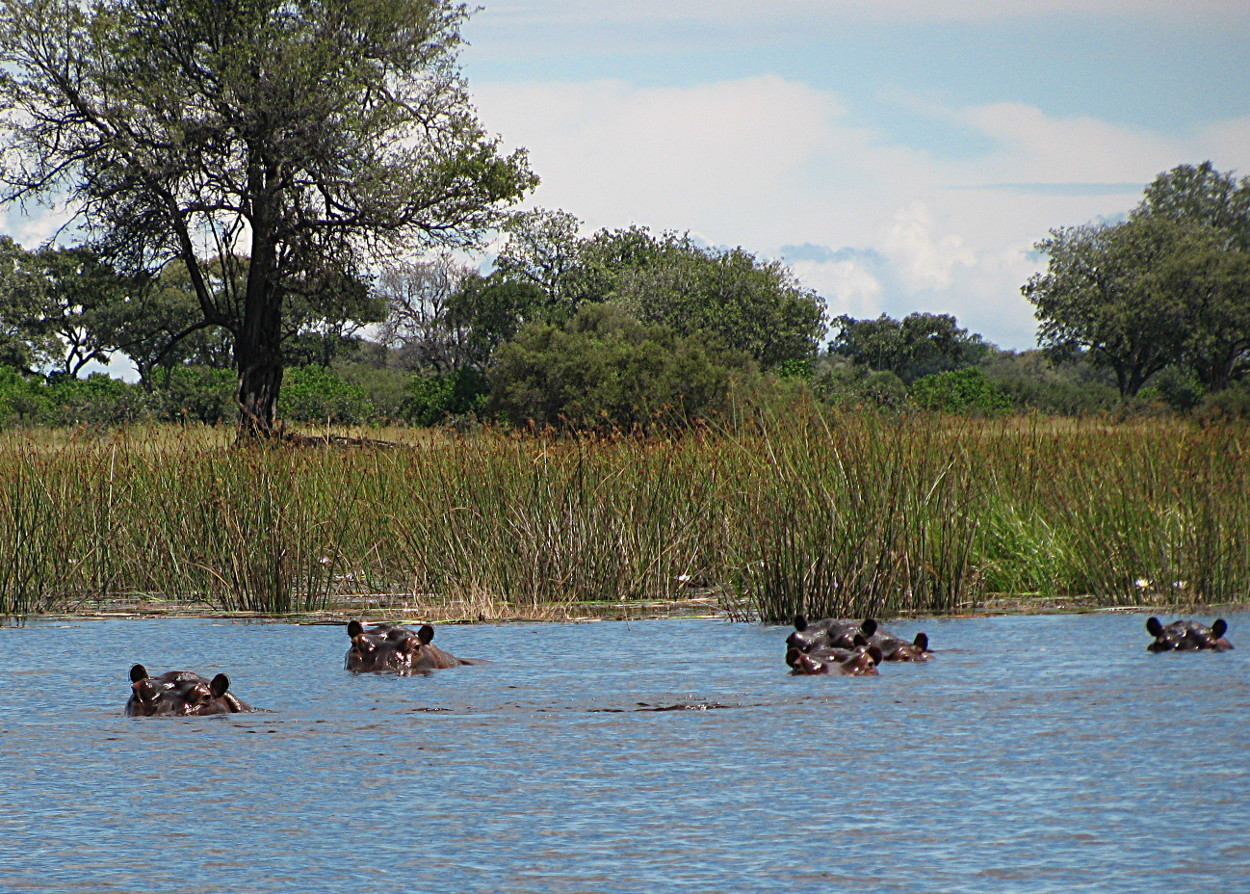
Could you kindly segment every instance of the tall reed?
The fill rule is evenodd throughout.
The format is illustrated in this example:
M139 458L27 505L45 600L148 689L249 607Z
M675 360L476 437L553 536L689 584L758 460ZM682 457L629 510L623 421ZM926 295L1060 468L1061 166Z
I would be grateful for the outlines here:
M1087 595L1104 604L1245 602L1250 584L1250 465L1245 424L1203 428L1180 423L1128 424L1031 419L979 420L844 414L801 406L788 413L674 439L515 437L491 431L462 438L421 433L400 449L233 448L218 432L164 428L35 437L0 432L0 615L69 610L117 599L170 600L235 611L292 613L383 595L420 611L434 604L461 606L464 613L534 614L574 603L622 604L712 594L743 614L781 622L796 614L857 616L956 611L979 604L989 594Z

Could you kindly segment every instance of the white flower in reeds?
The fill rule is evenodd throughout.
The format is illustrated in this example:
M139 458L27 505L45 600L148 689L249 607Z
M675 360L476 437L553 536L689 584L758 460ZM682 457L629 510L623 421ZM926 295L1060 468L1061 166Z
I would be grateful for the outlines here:
M331 557L326 556L321 556L318 560L320 564L325 565L329 565L332 561Z
M1151 583L1148 579L1143 578L1139 578L1135 580L1135 586L1139 589L1146 589L1150 587Z

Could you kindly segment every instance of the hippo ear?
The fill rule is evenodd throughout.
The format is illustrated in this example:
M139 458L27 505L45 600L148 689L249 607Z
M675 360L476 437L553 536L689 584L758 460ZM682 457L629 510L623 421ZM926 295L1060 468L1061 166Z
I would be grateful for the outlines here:
M919 632L913 640L913 644L923 651L929 651L929 644L927 634L923 632Z
M1212 633L1217 638L1223 637L1229 627L1224 619L1217 619L1212 626Z
M1146 623L1146 628L1152 636L1158 637L1162 631L1162 625L1157 617L1151 616Z
M867 650L867 654L871 657L876 664L882 663L883 659L883 654L880 648L874 645Z
M211 680L210 688L214 696L219 698L225 694L229 688L230 680L224 673L219 673Z
M425 624L417 632L418 639L424 644L431 642L434 637L434 630L431 625Z
M362 633L364 629L363 626L359 620L351 620L347 626L347 630L349 637L354 638Z
M136 664L130 669L129 676L131 683L136 683L148 678L149 675L145 667L141 664Z
M808 622L806 618L803 614L796 614L794 621L795 629L800 632L804 631L808 627Z
M786 654L786 664L792 668L799 666L801 652L796 648L790 648Z
M861 629L864 635L868 637L872 637L878 628L878 623L874 618L866 618L861 625Z

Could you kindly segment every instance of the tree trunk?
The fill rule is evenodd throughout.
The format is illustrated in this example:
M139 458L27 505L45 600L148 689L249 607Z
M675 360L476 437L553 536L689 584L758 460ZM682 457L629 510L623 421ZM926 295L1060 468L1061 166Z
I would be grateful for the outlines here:
M243 324L236 334L234 349L236 366L239 375L238 402L240 410L238 436L242 440L270 438L278 434L277 408L284 367L281 339L283 294L275 275L275 252L273 242L254 233L252 257L249 264Z

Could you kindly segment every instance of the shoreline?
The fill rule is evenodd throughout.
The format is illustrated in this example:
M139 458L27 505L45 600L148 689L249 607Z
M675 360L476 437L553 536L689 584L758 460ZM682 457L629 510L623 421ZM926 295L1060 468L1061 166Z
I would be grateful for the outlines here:
M30 622L180 619L211 619L307 625L342 625L353 619L404 624L427 623L453 625L543 623L590 623L607 621L678 620L716 620L740 623L761 623L752 613L727 606L712 596L616 603L570 602L525 608L500 604L439 604L439 600L392 600L375 595L323 609L282 614L218 609L206 603L156 600L103 600L77 610L30 614L0 619L0 626L20 626ZM1204 614L1250 610L1250 603L1186 604L1178 605L1161 603L1107 604L1091 596L1055 597L1029 596L1000 596L950 612L890 616L886 621L973 618L1024 615L1115 613Z

